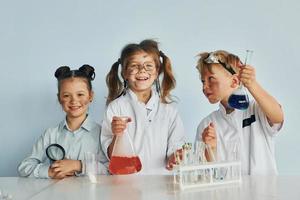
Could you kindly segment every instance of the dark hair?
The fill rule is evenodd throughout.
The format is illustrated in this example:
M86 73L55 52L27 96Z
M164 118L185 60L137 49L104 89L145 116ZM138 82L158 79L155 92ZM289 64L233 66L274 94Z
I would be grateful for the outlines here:
M92 86L91 81L94 80L95 76L95 71L93 67L89 65L85 64L86 65L82 65L78 70L72 70L67 66L62 66L57 69L54 74L58 81L58 91L60 92L61 81L66 79L71 78L79 77L85 79L87 82L88 88L91 92L92 88Z
M123 72L127 69L128 60L131 56L139 52L145 52L149 54L153 57L158 73L158 77L156 81L155 80L157 90L161 94L160 98L163 103L168 103L172 102L170 95L170 91L175 88L176 81L173 74L170 60L163 52L159 50L157 42L148 38L147 40L144 40L138 44L132 43L127 45L123 48L121 52L121 56L118 61L113 64L110 71L106 77L106 83L108 87L108 95L106 103L107 105L121 94L125 94L127 87L126 80L124 80L124 86L121 80L118 73L118 68L120 64L122 68L122 72L121 74L123 78ZM160 84L159 76L163 73L163 78ZM161 93L160 88L163 88Z

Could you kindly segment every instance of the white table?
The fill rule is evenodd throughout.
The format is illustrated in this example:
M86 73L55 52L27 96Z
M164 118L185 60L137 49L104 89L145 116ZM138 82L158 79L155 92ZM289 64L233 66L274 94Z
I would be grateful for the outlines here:
M0 190L6 194L11 194L15 200L19 199L17 200L29 199L35 195L49 187L57 182L56 180L46 179L25 178L17 177L0 177Z
M68 178L60 181L54 182L43 180L22 179L17 183L16 187L21 189L20 193L28 192L32 192L31 195L11 194L17 199L27 199L25 198L17 198L26 196L34 200L60 199L81 200L93 199L127 200L127 199L134 200L140 199L153 200L159 199L206 200L214 199L215 200L234 200L238 199L249 200L253 200L257 199L266 200L276 199L277 200L300 200L300 176L279 176L275 177L261 176L244 176L241 185L234 185L214 187L192 189L180 191L179 188L173 185L173 177L156 175L151 176L133 175L127 176L97 176L98 183L94 184L90 183L86 177L80 177ZM33 193L33 188L37 189L39 184L44 185L39 192ZM7 181L0 177L0 185ZM18 180L18 178L7 178L12 179L11 184L13 180ZM30 184L34 186L30 190ZM24 187L29 189L22 189Z

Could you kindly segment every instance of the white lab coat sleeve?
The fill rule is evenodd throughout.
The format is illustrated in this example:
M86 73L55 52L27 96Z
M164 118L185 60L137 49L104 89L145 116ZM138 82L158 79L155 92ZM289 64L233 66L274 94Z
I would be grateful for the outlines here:
M260 107L257 103L256 101L254 104L254 106L255 114L256 112L259 119L258 119L262 125L264 132L269 134L269 136L276 136L279 131L282 127L284 122L280 123L273 124L272 127L268 121L267 117Z
M103 150L101 143L101 129L100 127L99 142L100 146L98 154L99 158L98 167L98 173L101 174L105 174L105 175L109 174L108 171L108 160Z
M103 152L107 158L108 160L109 158L107 153L108 148L112 141L114 135L113 135L111 127L111 124L113 116L119 116L120 114L120 113L116 111L117 104L115 102L111 102L108 106L104 115L104 117L101 128L101 144Z
M48 171L49 165L50 167L49 161L46 157L45 151L45 147L50 143L50 138L49 134L51 133L50 129L47 129L44 134L40 136L38 140L34 145L32 149L31 155L26 158L22 161L18 167L18 171L20 176L25 177L47 178L49 178L48 175Z
M176 108L176 110L174 110L174 114L171 116L174 116L171 121L171 124L169 130L168 144L167 153L167 157L169 157L175 150L180 149L186 140L186 138L184 132L184 126L180 116L178 112Z

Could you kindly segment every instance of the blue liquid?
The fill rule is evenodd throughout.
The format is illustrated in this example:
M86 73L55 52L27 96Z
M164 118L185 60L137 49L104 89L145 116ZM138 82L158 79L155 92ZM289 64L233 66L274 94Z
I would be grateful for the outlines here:
M237 95L233 94L229 97L228 102L229 106L236 109L244 110L248 108L249 106L249 100L248 95Z

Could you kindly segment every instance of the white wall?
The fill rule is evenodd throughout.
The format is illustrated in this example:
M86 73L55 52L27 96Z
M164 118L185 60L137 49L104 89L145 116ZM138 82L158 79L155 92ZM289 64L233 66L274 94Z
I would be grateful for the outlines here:
M0 70L1 100L0 131L1 136L0 151L0 176L15 176L17 164L29 153L33 144L47 127L55 126L64 116L56 98L56 81L53 75L56 68L61 65L68 65L74 68L86 63L95 66L97 75L94 84L96 99L90 109L91 115L100 122L103 114L106 93L105 76L112 63L118 59L121 48L129 42L138 42L146 38L154 38L161 42L161 48L172 60L177 81L177 87L173 94L180 98L179 107L190 142L194 139L196 128L201 119L219 106L209 105L201 90L201 84L195 67L198 53L202 51L210 51L218 49L224 49L244 57L246 48L254 50L252 64L256 67L258 80L282 105L285 111L285 126L277 138L276 153L280 174L300 174L300 160L297 155L300 151L300 135L296 125L300 115L298 84L300 70L299 65L300 28L298 21L299 17L300 3L296 0L262 0L245 1L235 0L219 1L215 0L181 1L168 0L162 1L146 1L132 0L122 1L112 0L108 1L86 0L55 0L49 1L33 0L21 1L0 1Z

